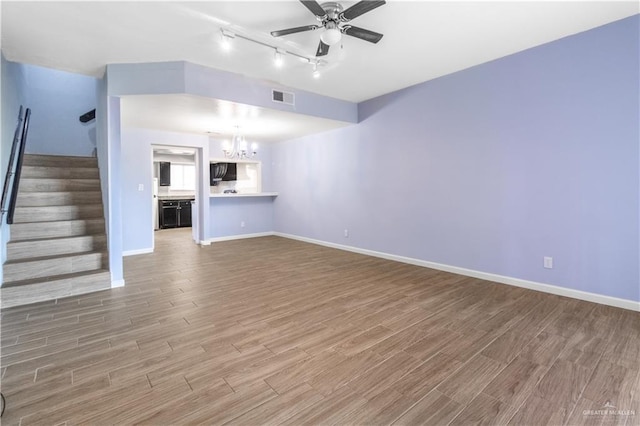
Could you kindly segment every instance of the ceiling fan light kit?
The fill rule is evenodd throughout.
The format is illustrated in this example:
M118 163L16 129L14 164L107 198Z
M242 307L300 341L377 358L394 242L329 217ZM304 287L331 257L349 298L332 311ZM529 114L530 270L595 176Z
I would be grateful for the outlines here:
M342 38L342 34L339 29L335 28L331 28L327 29L322 33L320 37L321 41L330 46L331 46L339 42L340 42L341 38Z

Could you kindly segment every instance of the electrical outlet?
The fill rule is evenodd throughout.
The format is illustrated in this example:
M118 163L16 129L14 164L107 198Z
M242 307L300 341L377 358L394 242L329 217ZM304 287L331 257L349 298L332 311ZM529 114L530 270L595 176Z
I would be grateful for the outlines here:
M349 233L348 229L344 229L344 237L347 238L349 237Z
M240 223L240 227L243 228L245 227L245 221L241 221Z
M138 191L142 191L144 190L144 186L143 184L139 184L138 187Z
M548 269L552 269L553 267L553 258L551 257L544 257L543 260L543 264L544 268Z

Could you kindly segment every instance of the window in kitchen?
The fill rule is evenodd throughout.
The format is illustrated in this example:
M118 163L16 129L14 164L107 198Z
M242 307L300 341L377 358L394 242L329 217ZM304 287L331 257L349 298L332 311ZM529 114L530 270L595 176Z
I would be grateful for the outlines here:
M173 190L195 190L196 187L195 166L194 164L177 164L172 162L170 168L171 172L171 184L170 188Z

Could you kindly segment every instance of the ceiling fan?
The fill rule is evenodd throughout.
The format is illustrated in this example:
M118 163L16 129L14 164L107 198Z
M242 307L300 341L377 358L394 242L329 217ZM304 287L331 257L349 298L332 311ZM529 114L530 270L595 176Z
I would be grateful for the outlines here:
M315 30L322 27L326 30L321 34L319 44L317 49L316 56L324 56L328 54L330 46L337 43L341 40L342 34L345 34L368 41L372 43L377 43L384 36L382 34L348 24L348 22L357 17L385 4L385 0L363 0L344 10L342 5L336 2L327 2L320 4L314 0L299 0L302 4L314 14L320 25L310 25L292 28L271 32L271 36L278 37L300 32Z

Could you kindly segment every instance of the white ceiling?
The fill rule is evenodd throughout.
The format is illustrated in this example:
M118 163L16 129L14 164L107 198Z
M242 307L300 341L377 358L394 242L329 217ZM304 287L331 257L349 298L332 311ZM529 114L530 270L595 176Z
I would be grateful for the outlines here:
M313 79L311 65L288 55L283 68L273 66L274 50L235 37L232 52L222 51L220 44L220 28L313 59L321 30L273 38L269 31L317 23L314 17L298 0L282 1L134 2L58 1L20 2L1 0L2 53L9 60L101 77L107 63L136 63L183 60L349 101L358 102L498 58L639 13L637 1L530 1L467 2L451 1L400 1L388 0L387 4L353 20L352 24L385 34L377 46L345 35L341 46L332 46L319 79ZM237 124L249 141L266 142L284 140L345 126L342 122L186 95L126 96L122 101L122 125L190 133L212 133L213 138L230 138ZM343 1L345 9L356 1Z
M127 127L135 127L189 133L210 133L211 137L222 140L231 138L236 130L235 126L239 127L240 133L250 142L264 143L291 139L332 129L347 126L349 123L271 109L234 103L227 101L188 95L146 95L122 97L121 104L122 126Z
M449 1L399 1L389 0L387 4L353 20L354 25L384 33L384 38L376 45L347 36L343 37L343 48L332 47L320 79L311 78L311 66L289 56L285 67L278 69L272 65L273 50L236 38L232 52L223 52L218 45L220 28L227 28L239 34L304 55L313 57L319 38L319 31L296 34L277 39L270 36L269 31L316 23L314 16L298 1L128 2L101 2L89 1L67 2L15 2L3 0L0 4L2 12L2 52L10 60L101 77L106 63L129 63L184 60L354 102L361 101L501 57L638 13L638 1L530 1L469 2ZM343 1L347 8L354 1Z

